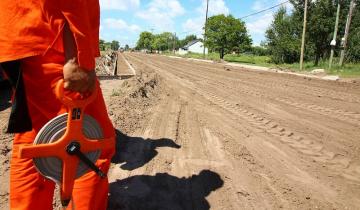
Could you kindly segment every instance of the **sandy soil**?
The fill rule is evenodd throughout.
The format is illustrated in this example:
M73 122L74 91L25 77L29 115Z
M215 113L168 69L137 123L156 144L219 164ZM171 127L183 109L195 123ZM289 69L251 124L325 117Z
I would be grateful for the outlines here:
M117 130L117 149L109 175L110 180L109 209L235 209L360 209L360 83L324 81L289 75L249 70L217 64L188 61L160 56L126 53L125 56L136 70L136 76L123 80L102 80L102 86L108 107L109 114ZM1 151L1 174L0 209L6 209L7 205L8 188L5 181L8 177L8 160L10 153L11 141L9 136L2 135L0 147Z
M3 88L5 87L1 87L0 91L0 95L6 97L0 97L0 209L8 209L8 198L9 192L8 188L9 168L9 162L11 153L12 143L12 135L5 134L7 126L7 120L10 113L9 106L10 108L10 91Z
M110 208L115 209L284 209L360 209L360 158L359 154L360 118L360 87L358 83L347 83L323 81L288 75L248 70L216 64L186 61L164 57L139 54L124 54L137 71L154 72L161 78L155 90L159 99L156 105L147 109L146 120L139 128L125 136L125 143L119 145L120 156L125 157L111 170L110 201ZM161 89L163 93L156 92Z

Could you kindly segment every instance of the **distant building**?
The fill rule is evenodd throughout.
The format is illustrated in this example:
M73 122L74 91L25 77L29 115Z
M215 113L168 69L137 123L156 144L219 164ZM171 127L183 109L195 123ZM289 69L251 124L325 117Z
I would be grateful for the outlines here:
M195 53L203 53L203 48L204 50L203 43L199 40L193 40L186 45L180 48L178 52L181 56L182 55L186 54L190 52ZM205 54L208 54L208 50L209 49L205 48Z

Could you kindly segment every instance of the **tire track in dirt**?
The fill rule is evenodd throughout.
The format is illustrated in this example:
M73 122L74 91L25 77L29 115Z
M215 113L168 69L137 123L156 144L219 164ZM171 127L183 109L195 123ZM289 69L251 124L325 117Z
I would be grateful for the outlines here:
M273 189L269 189L269 187L265 187L267 188L262 188L261 192L270 192L266 195L270 196L270 194L278 198L274 199L267 199L265 200L271 203L274 202L271 200L277 200L275 201L283 200L281 196L276 196L281 194L278 193L278 190L274 189L274 187L270 187ZM263 174L269 174L269 172L260 172L262 178L258 178L261 180L271 186L273 185L267 181L266 180L270 179L265 175ZM239 190L237 194L242 195L242 192L246 197L248 196L246 192L244 192L241 190ZM181 78L173 77L172 77L173 79L178 80L182 80ZM153 66L151 66L151 67L160 71L161 71L161 69L157 69L157 67ZM268 204L271 206L278 206L278 205L272 204L273 205ZM264 205L261 207L267 206L267 204L263 203ZM272 181L270 182L273 182L274 177L271 177ZM280 206L287 205L283 204L279 204L279 205ZM188 85L187 84L184 88L188 87ZM151 61L145 61L148 63ZM168 73L163 72L162 73L166 74ZM230 174L230 172L227 172L227 174ZM254 130L254 128L252 128L250 129ZM286 187L284 188L288 189L288 187ZM284 203L284 200L283 202L280 203ZM298 169L297 169L295 170L300 170ZM294 202L296 202L295 199ZM191 88L193 88L192 86ZM227 179L226 181L228 181ZM240 197L242 197L241 195ZM275 203L277 203L276 201Z
M236 106L216 96L215 94L201 90L197 90L204 96L207 97L212 101L221 107L225 109L229 110L237 116L247 121L252 125L257 128L262 130L271 135L279 139L282 143L286 144L297 151L302 154L310 157L317 161L325 163L330 165L330 167L337 171L346 178L356 182L360 183L360 165L356 163L351 159L327 150L321 145L309 139L307 139L300 135L295 133L294 132L275 121L267 118L248 110L244 107L239 106L241 105Z
M213 154L221 154L221 147L219 144L216 148L212 148L212 143L211 139L217 139L217 137L212 135L206 127L199 127L199 122L193 119L198 119L196 112L195 113L192 107L194 106L186 104L184 106L184 110L180 120L179 139L181 139L182 148L184 152L177 157L177 160L173 166L173 171L180 174L189 171L198 170L203 167L210 168L223 168L229 164L227 163L223 163L221 157L213 156ZM226 189L222 188L218 190L219 192L214 195L212 200L216 200L219 202L211 202L215 209L239 209L236 204L238 203L238 194L226 193L226 192L230 191L233 186L228 180L225 175L226 180L225 184ZM184 97L188 92L181 88L176 88L181 90L180 96ZM203 148L205 151L199 157L199 153ZM209 152L210 156L203 156ZM206 143L209 138L211 143ZM176 76L171 78L176 80ZM222 207L218 207L219 204Z
M208 93L218 101L220 101L224 102L225 106L227 106L227 108L232 108L235 113L238 113L233 109L237 108L241 111L246 113L248 115L245 115L248 119L251 119L251 123L252 123L256 122L256 126L257 125L262 122L265 121L264 125L270 124L270 130L268 129L266 130L273 134L280 132L280 134L278 135L282 136L285 134L283 133L288 133L287 136L292 136L294 132L285 130L283 127L278 126L278 124L277 123L273 123L271 119L270 120L263 117L258 117L258 115L254 114L243 108L240 108L238 103L236 108L231 104L230 103L219 98L214 94L212 93ZM200 89L196 87L195 86L195 90L196 90L204 95L204 93L202 90L205 88ZM309 145L308 141L305 145ZM317 148L319 148L319 146L314 147ZM310 154L312 152L306 152ZM304 137L300 137L298 138L302 138ZM349 164L345 164L345 166L347 165ZM242 116L243 118L244 116L244 115Z
M273 106L278 104L289 105L280 100L289 98L281 95L283 91L275 95L272 89L266 89L262 86L254 86L251 90L251 81L243 86L242 80L246 80L247 75L237 78L225 78L229 76L218 69L219 77L215 72L209 73L204 66L195 68L202 65L191 65L185 62L182 69L177 63L172 62L167 63L164 58L159 58L155 56L147 56L131 55L129 60L138 63L145 63L146 68L154 70L164 77L169 85L175 88L179 95L186 101L192 101L186 106L194 107L198 116L196 121L200 122L201 126L207 129L221 141L222 149L232 166L239 167L241 159L248 163L244 167L253 171L243 177L245 181L237 180L229 165L215 167L222 168L225 178L225 186L229 186L226 192L231 199L247 203L240 207L258 206L249 200L265 200L261 204L270 208L290 207L295 202L298 209L304 209L306 205L310 208L316 205L323 209L335 208L335 205L343 209L346 205L355 207L360 205L359 200L348 194L350 192L358 193L356 187L358 183L358 159L356 155L340 152L336 149L329 147L328 143L315 136L316 132L315 128L307 131L312 135L299 131L300 125L293 129L294 123L288 124L290 119L282 119L272 113L264 112L256 100L261 99ZM296 107L295 105L290 105L291 109L286 107L286 111L299 110L308 115L312 113L317 114L317 121L327 119L325 114L316 109ZM245 146L245 152L249 148L249 155L239 153L238 147L231 147L239 136ZM306 107L313 101L305 98L303 91L300 95L295 93L292 101L299 102L295 99L305 99L303 103ZM311 202L301 200L300 196L306 193L306 189L310 189L313 194ZM266 155L273 156L272 164L278 165L277 170L266 165ZM265 183L270 186L261 185L254 187L243 187L255 180L259 183ZM354 126L354 122L347 122L351 119L356 121L356 117L352 116L342 120ZM329 189L333 188L333 179L326 176L336 177L336 191ZM206 136L206 130L200 131L207 141L211 142L211 137ZM280 167L287 176L280 178ZM213 126L216 121L222 122L220 127ZM255 141L247 142L247 140L256 137L260 142ZM229 194L235 191L239 192L235 198ZM268 196L263 197L259 196L258 192L262 192ZM183 141L180 128L179 139ZM337 119L346 115L339 115L333 119ZM231 183L237 187L230 187L227 183ZM326 126L332 125L333 121L324 125ZM254 91L249 94L241 91ZM216 153L210 148L207 152ZM219 114L228 115L227 119ZM347 143L356 144L355 140ZM316 171L308 171L309 167ZM350 116L355 113L345 113ZM250 166L256 165L256 170ZM293 188L295 183L299 188ZM341 107L341 104L333 107ZM208 114L200 114L204 111ZM324 106L320 103L315 105ZM215 118L209 116L214 114ZM319 114L325 116L320 118ZM185 68L186 64L190 68ZM278 75L278 79L283 77ZM202 121L208 119L206 123ZM327 168L322 168L324 164Z
M203 77L203 74L197 75L193 72L197 72L197 68L192 67L190 72L184 72L174 64L169 66L169 64L165 66L162 63L158 62L156 58L150 60L145 62L151 63L151 67L155 67L155 69L170 78L174 81L178 80L185 85L184 88L189 88L196 96L197 90L193 91L194 87L201 89L211 89L211 85L216 87L217 89L226 87L226 88L231 87L234 83L230 84L227 86L223 84L209 82L207 81L212 79L208 77L206 78ZM321 141L319 144L316 139L316 142L311 138L309 138L301 133L294 132L290 129L282 126L284 122L281 120L281 124L278 123L278 127L270 129L271 132L278 133L275 135L271 135L267 134L267 136L273 136L273 139L281 139L284 132L292 132L294 133L292 138L296 136L304 137L300 139L300 143L295 142L291 142L291 144L301 144L299 145L293 145L293 148L297 146L301 148L303 146L302 151L298 152L304 156L309 156L304 153L310 153L312 154L318 151L312 151L313 149L307 151L304 149L312 148L312 146L323 146ZM346 157L344 161L340 154L340 152L338 157L337 155L338 153L326 153L328 151L332 151L325 147L324 146L325 150L319 148L320 152L325 151L325 156L326 161L331 161L335 163L328 164L331 166L335 164L335 168L338 167L345 168L346 164ZM271 116L269 119L269 115L256 111L259 109L256 107L251 107L245 100L245 104L241 103L237 106L241 105L241 108L246 109L256 116L250 115L253 117L249 118L257 123L261 123L257 119L256 115L260 115L260 117L265 117L265 119L273 120ZM350 180L357 172L356 164L350 163L349 168L350 174ZM216 91L215 95L221 99L227 100L228 95L218 91ZM237 103L227 101L228 105L225 106L233 106ZM278 129L282 130L283 127L285 130L281 132L274 130ZM291 148L291 147L281 141L277 141L283 143L281 144L286 145ZM230 110L231 113L237 113L234 110ZM233 88L234 92L229 93L234 95L235 89L236 88ZM209 102L215 105L215 102ZM229 110L229 107L224 109ZM275 120L276 123L280 121ZM173 76L177 74L179 76ZM221 79L213 77L215 79ZM257 126L251 126L255 128ZM252 127L250 129L254 131ZM333 154L336 156L333 158ZM305 111L310 111L309 109ZM237 118L236 116L232 118ZM346 176L346 173L343 175ZM203 94L206 95L207 93ZM241 96L240 94L237 95ZM166 69L166 71L163 70ZM172 72L170 73L167 72ZM279 101L274 101L277 102ZM246 120L247 121L250 119ZM242 120L238 121L239 122Z
M306 78L302 79L300 77L292 75L281 75L282 79L278 82L275 82L280 75L268 72L249 70L239 67L228 66L220 63L211 63L213 64L192 61L188 61L173 59L173 60L163 57L157 57L157 61L169 62L167 61L171 60L172 63L180 65L185 68L189 67L195 70L202 70L206 69L207 74L211 74L217 78L227 78L218 73L222 72L225 75L232 78L235 81L240 81L242 82L251 81L253 85L266 85L267 88L273 88L278 90L290 88L294 87L296 89L291 89L297 93L306 93L312 95L316 97L321 96L328 97L335 100L342 101L347 101L353 103L360 103L360 97L353 94L358 92L358 87L350 83L336 83L337 89L341 89L336 91L320 87L321 85L325 84L330 85L335 83L331 81L315 80ZM259 76L264 76L261 78L257 77ZM260 84L259 79L262 79ZM195 65L198 68L194 68ZM255 80L258 83L254 83ZM354 90L354 86L357 87Z
M342 155L326 150L322 145L317 143L298 134L296 135L290 130L281 125L275 121L250 111L246 109L246 106L240 106L240 104L234 105L212 93L203 91L209 89L208 87L196 88L195 89L199 93L206 97L206 95L210 96L213 100L212 101L222 107L231 111L241 118L246 120L257 128L261 129L274 136L280 138L281 142L287 145L305 155L312 157L314 160L328 164L335 170L339 172L344 177L353 181L360 182L360 165L356 163L351 159ZM294 102L281 98L275 98L275 100L301 108L313 111L319 111L322 113L326 113L327 116L334 116L339 119L360 125L358 121L345 116L355 116L357 119L359 115L344 111L331 109L312 104L303 104ZM248 91L246 93L250 93L254 96L267 97L258 91ZM173 69L176 69L178 74L180 69L172 66ZM229 89L235 89L229 86L224 86ZM210 85L219 86L219 83ZM343 112L343 115L335 115ZM165 66L171 67L166 63ZM208 80L210 78L203 78ZM224 83L220 85L224 85Z
M225 167L223 166L227 164L223 162L224 159L218 156L213 156L216 154L222 154L220 145L218 145L217 137L211 134L206 127L199 126L199 123L197 119L197 115L188 104L188 102L184 102L183 96L180 92L180 100L178 97L178 100L181 105L180 111L178 116L179 118L175 121L179 122L178 127L178 139L182 146L181 152L174 157L175 161L172 165L172 169L173 173L183 176L188 176L197 171L203 170L204 168L213 169ZM234 202L229 202L227 196L223 196L222 193L216 193L216 200L220 200L225 202L212 202L212 206L215 206L216 209L238 209L232 207ZM218 146L214 148L213 143L217 144ZM137 60L138 63L143 61ZM195 196L194 194L189 197ZM221 207L217 207L219 204ZM196 209L194 206L192 209Z
M316 129L326 129L319 135L328 135L335 134L339 137L336 138L345 139L340 141L343 141L341 142L335 142L337 141L335 137L334 138L332 145L332 150L340 146L344 143L348 144L349 142L347 141L353 141L349 136L345 136L346 133L342 134L336 133L333 129L337 128L337 122L335 121L330 121L329 122L327 118L317 118L319 119L313 118L311 114L309 113L305 113L309 116L308 117L307 123L313 121L313 119L315 119L321 124L312 124L313 127L311 133L317 133ZM248 99L243 101L254 110L260 111L260 109L256 108L250 104L257 101L252 99L254 98L246 98ZM242 88L238 88L239 90L237 93L235 89L235 91L231 93L225 93L219 94L223 96L234 94L232 95L238 95L243 98L243 95L239 94L240 91L241 93ZM354 127L350 127L345 131L348 132L352 132L358 129ZM289 107L281 107L284 109L289 111L286 112L291 113L295 111L294 109L289 109ZM271 98L269 99L270 103L266 105L267 107L273 104L274 104L274 100ZM317 138L319 138L318 136L312 136L311 139L316 142L319 141ZM356 154L357 148L358 147L354 147L350 148L345 148L355 150L353 151L355 152L351 154ZM324 127L323 125L319 126L325 122L329 128ZM344 154L344 150L341 152L337 152L337 154ZM306 133L310 132L311 131L307 131L305 130L300 132L301 133L307 132ZM235 88L227 87L227 91ZM263 100L262 104L267 102L263 101L265 97L259 99ZM176 69L176 73L181 72L179 69ZM205 87L204 85L204 88L212 88L209 86ZM198 82L193 83L199 85L200 83ZM322 144L321 138L319 143ZM216 87L216 85L215 84L211 85ZM261 114L263 111L261 107ZM206 81L205 78L204 80L200 80L202 81ZM185 76L181 76L182 79ZM266 116L270 116L267 113ZM359 162L359 159L357 159L357 162ZM354 124L349 123L353 126ZM279 120L277 116L276 118L278 120ZM237 101L233 103L237 103ZM272 118L275 116L274 114ZM338 117L342 119L340 116ZM324 114L321 115L325 116Z
M247 88L245 89L234 88L234 85L230 85L231 81L224 83L217 81L213 79L215 77L207 77L207 76L189 73L182 73L180 68L175 67L177 66L166 64L167 63L162 63L163 66L167 66L172 69L176 69L178 74L182 74L183 76L192 77L190 76L197 77L202 77L206 81L215 81L211 85L226 87L227 89L234 90L240 95L239 93L242 93L257 97L265 98L271 100L275 100L295 107L312 111L319 114L320 113L326 116L345 121L355 125L360 126L360 113L348 111L332 108L322 106L310 103L304 103L294 102L287 98L277 97L273 98L265 93L264 91L257 91L250 87L253 84L245 81L241 81L242 86L243 85L247 84ZM263 86L260 88L264 89L267 87Z

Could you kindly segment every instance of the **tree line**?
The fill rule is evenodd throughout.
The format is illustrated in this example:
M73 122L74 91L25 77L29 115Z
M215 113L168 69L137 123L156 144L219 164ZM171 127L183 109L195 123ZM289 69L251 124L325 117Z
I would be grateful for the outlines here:
M305 38L305 60L310 61L314 61L315 65L318 65L319 61L328 59L330 54L331 48L330 43L333 37L334 32L337 4L340 3L341 10L339 20L339 26L335 49L335 56L339 56L342 45L342 37L344 36L345 26L349 9L350 0L318 0L316 1L309 1L308 6L307 30ZM285 7L280 8L275 14L272 23L266 32L266 40L263 44L269 51L272 61L276 63L290 63L299 62L302 31L303 26L304 0L290 0L294 8L292 12L287 11ZM355 8L352 19L346 55L346 60L352 62L360 62L360 11L359 7ZM359 5L360 1L358 0L357 3Z
M99 47L100 51L111 50L119 50L120 46L120 45L119 41L114 40L110 42L106 42L105 40L100 39L99 42Z
M231 15L226 16L224 15L216 15L218 16L213 16L208 19L206 27L206 37L205 46L208 47L211 52L218 52L220 57L223 58L225 54L232 52L238 52L236 53L244 52L251 49L251 45L252 41L249 35L248 35L245 23L235 18ZM165 32L158 34L153 34L147 31L143 31L140 35L135 48L139 50L146 49L152 52L154 50L163 51L177 49L184 46L190 42L198 39L196 35L187 35L184 39L180 39L174 34L169 32ZM260 50L257 48L258 52Z
M257 47L252 46L252 40L244 22L230 15L218 15L208 18L205 28L205 45L210 51L219 53L219 57L223 59L224 55L231 53L249 53L257 55L269 55L273 63L292 63L299 62L303 24L304 4L304 0L289 0L293 6L293 11L287 11L285 7L281 7L274 15L273 20L271 24L266 31L265 35L266 39ZM340 3L342 9L340 14L338 34L335 49L335 56L340 55L341 45L341 39L344 35L345 27L350 4L350 0L318 0L314 1L309 1L308 10L307 27L305 47L305 61L314 61L315 65L318 65L319 61L328 59L331 48L330 43L333 37L336 14L337 4ZM136 49L146 49L150 51L157 50L162 51L176 49L185 45L189 42L198 38L194 35L188 36L181 40L173 34L169 32L165 32L160 34L154 34L146 31L141 33L136 45ZM357 6L354 11L352 19L347 51L346 52L346 60L350 62L360 62L360 6ZM360 0L356 0L356 4L360 5Z
M170 51L174 49L178 49L182 47L191 41L196 40L198 39L196 35L189 35L184 38L185 39L180 39L174 34L170 32L165 32L158 34L154 34L150 32L146 31L142 32L141 31L138 41L137 41L135 49L140 50L145 49L151 51L151 52L155 50L158 51Z

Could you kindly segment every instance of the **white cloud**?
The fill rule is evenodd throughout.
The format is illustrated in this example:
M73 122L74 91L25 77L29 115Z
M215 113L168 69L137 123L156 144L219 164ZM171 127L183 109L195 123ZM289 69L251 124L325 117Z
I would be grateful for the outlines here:
M289 2L286 3L281 6L287 7L286 8L288 13L289 13L294 9L292 4ZM285 1L283 0L277 0L278 4L282 3ZM314 0L310 0L312 1Z
M280 8L278 7L275 8L264 13L262 13L249 17L244 20L246 23L247 28L249 32L249 33L253 39L253 45L259 45L261 40L260 39L264 40L265 34L266 31L272 22L274 13ZM283 0L277 0L274 2L269 1L265 0L255 0L251 8L254 12L260 11L271 7L272 6L286 2ZM281 5L285 7L286 7L288 13L290 14L293 9L293 7L291 3L287 2L287 3Z
M199 37L201 37L203 33L203 29L205 21L206 11L206 0L202 0L202 1L201 5L197 8L196 9L197 14L198 12L198 17L194 18L190 18L185 21L182 25L184 31L192 34L196 34ZM210 1L209 2L209 6L208 17L210 17L215 15L222 14L228 15L230 12L229 8L226 5L225 1L223 0L212 0Z
M200 35L201 37L203 32L204 20L200 18L190 19L192 18L188 19L182 24L182 25L184 32L188 32L188 34L194 34L200 37Z
M280 8L278 7L263 13L261 13L254 16L248 17L250 18L245 19L247 28L249 31L251 35L260 34L264 34L266 30L270 25L273 19L273 16L275 12ZM260 11L271 7L272 6L286 2L283 0L278 0L275 2L270 2L266 0L255 0L251 8L256 12L256 11ZM293 8L291 3L287 2L287 3L281 5L285 7L289 13Z
M182 15L185 11L184 9L178 0L152 0L149 5L148 7L148 11L152 12L161 13L165 13L171 17L176 17L174 16Z
M104 26L100 28L116 29L125 31L130 32L136 32L140 31L140 27L134 24L129 24L125 22L125 21L121 19L108 18L103 21Z
M258 16L250 21L246 21L246 25L248 32L252 38L253 40L253 45L255 46L259 46L261 41L264 40L266 30L267 30L271 23L273 19L273 14L272 12L268 12Z
M177 0L152 0L148 5L146 10L137 11L136 16L148 22L156 29L161 31L166 30L168 31L173 29L174 25L174 18L185 13L185 9L182 7L181 3Z
M119 10L123 11L131 9L138 8L140 4L140 0L100 0L100 6L101 10Z
M209 2L208 15L211 16L217 15L219 14L223 14L228 15L229 13L229 9L226 5L225 1L223 0L212 0L210 1ZM202 2L201 6L196 9L198 12L199 13L205 16L206 10L206 0L202 0Z
M256 0L253 4L251 8L252 10L257 11L261 10L265 8L264 4L264 0Z
M261 15L252 21L247 21L246 24L248 31L249 29L250 34L263 34L270 25L273 19L273 13L271 12L269 12L262 15Z
M267 1L269 0L256 0L255 2L254 0L252 7L251 5L251 9L255 11L255 12L270 8L271 7L277 4L283 3L286 0Z

